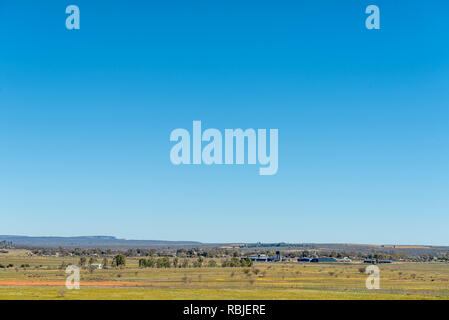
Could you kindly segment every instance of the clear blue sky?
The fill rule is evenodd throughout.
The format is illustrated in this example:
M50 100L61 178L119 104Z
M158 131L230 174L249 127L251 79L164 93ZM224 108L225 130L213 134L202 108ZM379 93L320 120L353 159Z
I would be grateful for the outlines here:
M41 235L113 235L130 239L194 240L212 242L257 241L389 243L449 245L449 3L445 1L363 1L244 1L240 0L150 1L50 1L0 0L0 234ZM259 176L257 166L173 166L169 160L171 130L181 127L191 129L193 120L201 120L205 128L279 128L279 169L276 176ZM76 3L81 9L81 30L69 31L65 29L65 6ZM365 28L365 7L371 3L381 7L381 30L370 31Z

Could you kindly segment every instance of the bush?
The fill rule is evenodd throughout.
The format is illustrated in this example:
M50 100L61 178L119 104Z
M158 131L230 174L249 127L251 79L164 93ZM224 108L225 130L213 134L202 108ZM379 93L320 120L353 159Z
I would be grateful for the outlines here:
M196 268L201 268L204 260L202 257L199 257L198 260L193 263L193 266Z
M170 261L168 257L162 257L164 258L160 258L156 260L156 264L157 268L170 268Z
M148 260L144 259L139 259L138 264L139 262L139 267L143 268L148 266Z
M85 266L86 265L86 261L87 261L86 257L81 257L79 260L78 266L79 265L81 267Z
M248 258L240 260L241 266L244 267L251 267L253 265L253 261L247 257Z
M215 260L210 260L208 263L208 267L215 268L213 267L217 267L217 264Z
M113 257L112 265L117 267L121 266L125 266L126 264L126 256L123 255L123 254L119 254Z

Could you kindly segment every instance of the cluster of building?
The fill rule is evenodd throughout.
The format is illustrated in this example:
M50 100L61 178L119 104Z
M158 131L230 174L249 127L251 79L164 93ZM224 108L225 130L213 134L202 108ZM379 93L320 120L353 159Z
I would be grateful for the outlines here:
M347 257L342 258L326 257L317 257L313 258L309 257L301 257L297 258L297 262L304 263L331 263L338 262L349 263L353 261ZM263 254L253 255L248 257L251 261L256 262L272 262L287 261L287 259L281 257L280 252L281 251L277 251L275 256L268 256ZM386 260L366 259L364 263L370 264L383 263L381 264L388 263L393 263L393 260Z
M395 261L391 260L382 260L370 259L366 259L365 258L364 263L371 264L376 264L378 263L383 264L388 263L392 263Z
M251 261L256 262L274 262L285 261L285 259L282 259L280 253L280 251L276 251L276 255L274 256L269 256L262 254L251 256L248 257Z
M329 257L316 258L312 258L302 257L297 259L298 262L307 263L307 262L318 263L340 262L351 262L351 258L345 257L341 259ZM256 262L272 262L287 261L287 259L281 257L280 252L281 251L277 251L275 256L269 256L262 254L250 256L248 257L251 261Z
M326 257L316 258L311 258L304 257L296 259L298 262L307 263L307 262L316 263L322 263L341 262L351 262L352 260L347 257L341 258Z

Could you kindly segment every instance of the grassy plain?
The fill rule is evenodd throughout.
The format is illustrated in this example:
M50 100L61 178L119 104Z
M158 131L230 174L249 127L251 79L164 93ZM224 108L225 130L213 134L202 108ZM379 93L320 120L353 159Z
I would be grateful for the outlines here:
M138 258L127 258L127 267L120 269L90 270L81 270L81 287L78 291L65 289L66 270L59 268L63 261L67 264L76 264L79 258L28 256L26 251L12 250L8 254L0 253L0 265L14 264L14 267L0 269L0 299L257 299L444 299L449 300L449 263L404 263L381 265L380 290L369 290L365 288L366 274L362 273L366 266L360 263L316 264L285 263L257 264L250 268L180 268L160 269L150 268L144 269L138 268ZM29 267L19 267L28 263Z

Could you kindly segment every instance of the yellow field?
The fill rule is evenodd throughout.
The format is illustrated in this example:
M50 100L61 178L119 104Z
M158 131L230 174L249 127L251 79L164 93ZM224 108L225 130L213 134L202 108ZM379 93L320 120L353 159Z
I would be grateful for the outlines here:
M379 290L366 290L365 285L366 275L359 270L367 266L360 264L311 264L287 263L257 264L251 268L204 268L138 269L136 259L127 259L127 268L90 271L84 268L81 272L81 288L77 290L67 290L64 285L67 276L64 270L57 268L64 260L67 264L77 263L78 258L43 257L27 256L25 251L15 251L10 254L0 254L0 264L6 265L10 263L16 267L0 269L0 299L449 299L449 264L441 263L416 263L381 265L381 281ZM30 264L29 268L16 268L23 264Z

